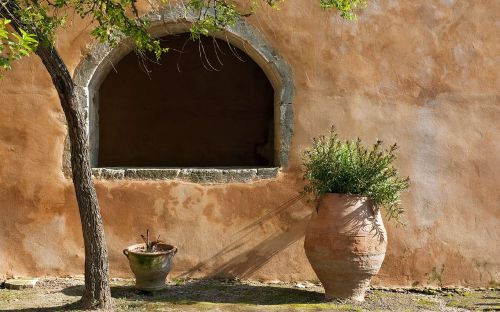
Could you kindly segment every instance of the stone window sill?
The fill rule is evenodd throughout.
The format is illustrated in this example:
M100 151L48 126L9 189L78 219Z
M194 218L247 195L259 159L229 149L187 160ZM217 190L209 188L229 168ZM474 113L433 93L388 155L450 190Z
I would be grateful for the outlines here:
M121 168L92 168L93 177L97 179L110 180L180 180L190 182L207 184L228 183L249 182L275 178L280 168L276 167L248 168Z

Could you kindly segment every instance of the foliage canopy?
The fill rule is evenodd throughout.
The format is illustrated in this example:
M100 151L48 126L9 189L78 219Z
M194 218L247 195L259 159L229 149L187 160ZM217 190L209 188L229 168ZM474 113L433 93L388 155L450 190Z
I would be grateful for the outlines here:
M44 1L32 0L0 0L0 68L9 70L12 62L35 51L38 44L52 45L55 39L56 30L65 24L68 14L76 13L79 17L93 21L91 33L100 42L115 45L125 38L129 38L135 42L137 53L142 54L148 52L154 53L157 58L167 50L161 46L159 41L148 33L149 22L140 16L137 0L48 0ZM251 15L260 5L268 5L274 8L279 8L279 4L286 0L246 0L251 13L240 12L234 2L230 0L146 0L153 11L165 6L174 6L183 10L186 16L194 16L191 32L192 38L196 39L203 35L218 31L235 24L239 18ZM338 10L343 18L351 20L355 18L355 9L364 6L366 0L317 0L322 8L333 8ZM8 26L14 16L20 17L22 28L17 31Z
M382 141L379 140L368 149L362 144L361 139L341 141L333 128L328 136L322 136L313 140L313 145L303 151L303 164L305 168L304 178L309 182L305 190L318 197L326 193L338 193L359 195L369 197L375 205L384 207L389 219L400 221L403 210L400 206L401 193L409 187L409 177L401 178L393 164L396 157L394 153L397 148L396 144L385 150L381 149Z

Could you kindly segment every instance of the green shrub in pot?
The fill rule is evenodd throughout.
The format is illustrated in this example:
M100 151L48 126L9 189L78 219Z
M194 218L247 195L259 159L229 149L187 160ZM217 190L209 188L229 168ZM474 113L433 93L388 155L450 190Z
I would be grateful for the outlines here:
M313 215L306 231L304 246L308 260L325 288L325 297L329 299L352 300L363 301L372 277L377 274L384 260L388 242L387 235L380 212L380 207L384 207L389 219L393 219L400 223L403 211L400 205L401 193L409 187L409 178L400 177L394 165L396 144L387 149L382 149L382 142L378 141L368 148L363 145L360 139L349 141L341 141L333 128L329 136L323 136L314 140L312 145L303 152L304 177L308 182L305 191L313 194L318 202L317 209Z
M375 207L383 207L387 213L388 219L393 219L399 223L404 210L400 205L401 194L409 187L409 178L399 176L394 164L396 157L397 144L393 144L389 149L382 149L382 141L378 141L368 148L363 145L360 139L342 141L334 129L332 129L329 136L322 136L313 140L313 145L303 151L303 163L305 170L304 179L308 181L305 191L313 194L317 198L326 193L333 193L357 195L368 197L373 203Z

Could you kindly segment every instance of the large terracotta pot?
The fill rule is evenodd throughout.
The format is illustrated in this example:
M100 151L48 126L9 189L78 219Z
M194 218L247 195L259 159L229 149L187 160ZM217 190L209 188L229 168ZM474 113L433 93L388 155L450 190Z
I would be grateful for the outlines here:
M167 276L171 269L174 255L177 253L177 247L161 243L155 246L160 251L149 253L144 251L147 249L144 243L130 246L122 251L128 259L132 271L136 278L136 288L146 291L154 291L163 289L166 286L165 281Z
M387 244L387 237L385 228L379 211L375 212L370 200L365 197L351 195L330 193L323 195L320 199L318 209L314 214L307 229L304 244L306 254L309 261L325 289L325 295L327 299L351 299L363 302L366 289L369 285L371 278L378 273L385 256Z

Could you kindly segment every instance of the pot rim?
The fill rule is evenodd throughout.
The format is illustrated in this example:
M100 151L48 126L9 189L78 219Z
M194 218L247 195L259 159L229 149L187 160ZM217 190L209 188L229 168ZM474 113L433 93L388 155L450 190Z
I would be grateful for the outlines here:
M320 207L326 202L343 202L351 205L352 206L359 204L368 205L372 210L375 214L380 210L380 206L374 203L370 197L362 195L357 194L343 193L323 193L317 198L316 205L316 213L319 213Z
M161 243L157 245L164 246L169 249L164 251L150 252L145 252L134 250L140 247L145 247L146 243L139 243L141 244L136 244L128 246L126 249L124 249L124 254L126 250L127 254L132 254L144 256L149 256L153 257L163 255L167 255L173 253L174 255L176 254L178 249L176 246L164 243Z
M331 196L338 197L344 197L355 198L360 200L364 199L365 200L369 200L370 198L370 197L363 195L347 193L339 193L327 192L329 193L324 193L320 195L320 199L322 197L327 197Z

